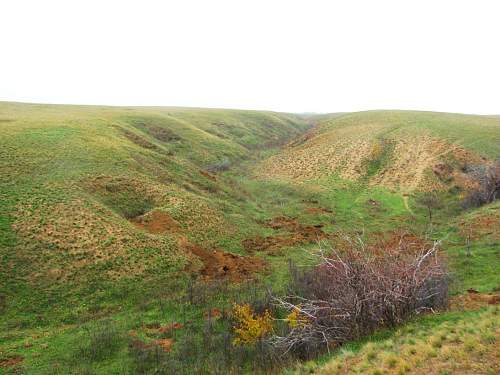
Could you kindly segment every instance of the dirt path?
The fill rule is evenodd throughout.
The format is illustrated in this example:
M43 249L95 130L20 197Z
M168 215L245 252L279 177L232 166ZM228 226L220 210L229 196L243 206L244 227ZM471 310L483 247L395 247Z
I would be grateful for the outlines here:
M411 215L414 215L414 213L409 205L409 196L404 193L402 196L403 202L406 209Z

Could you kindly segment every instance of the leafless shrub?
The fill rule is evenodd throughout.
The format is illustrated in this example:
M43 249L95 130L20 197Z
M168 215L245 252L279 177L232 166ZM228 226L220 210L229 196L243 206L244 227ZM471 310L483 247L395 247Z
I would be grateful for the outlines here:
M365 244L361 241L343 251L331 250L328 254L321 250L319 265L307 271L292 270L292 283L290 293L287 297L274 297L275 303L289 312L295 312L295 320L299 316L300 324L294 323L284 335L277 334L269 339L271 345L283 355L292 353L300 357L309 357L321 351L368 334L383 326L394 326L419 313L443 307L447 302L447 274L442 261L438 256L439 243L416 250L410 251L410 246L405 246L403 238L399 245L391 249L381 249L377 252L367 251Z
M475 166L469 166L466 168L466 172L477 184L477 188L470 192L463 202L464 208L478 207L480 206L494 201L500 197L500 160L498 160L490 166L479 165Z

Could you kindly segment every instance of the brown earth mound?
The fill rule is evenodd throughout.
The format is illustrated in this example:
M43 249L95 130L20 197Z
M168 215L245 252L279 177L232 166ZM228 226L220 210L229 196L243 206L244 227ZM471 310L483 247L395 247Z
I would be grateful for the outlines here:
M169 232L176 232L179 230L179 226L178 222L174 220L171 216L164 212L155 210L144 215L142 215L132 219L131 222L138 228L154 234L159 234Z
M0 368L12 367L16 366L22 362L23 362L24 358L22 356L16 355L17 356L7 357L9 358L0 359Z
M158 150L159 148L155 145L144 138L133 132L129 130L125 129L122 128L121 131L124 136L133 143L137 145L147 149Z
M174 330L182 329L184 324L176 322L164 326L160 326L158 329L158 333L163 334L170 332Z
M500 303L500 294L489 294L481 293L473 289L469 289L466 294L456 296L451 299L450 304L450 308L454 310L475 310L480 308L486 305L495 305Z
M460 231L463 237L467 237L469 236L473 239L478 239L490 236L494 239L500 239L500 232L498 229L500 226L500 210L496 210L491 212L491 211L486 215L481 215L477 216L470 221L463 221L459 223Z
M170 352L172 348L173 344L173 339L165 338L167 339L159 339L155 340L150 343L146 343L141 340L137 339L132 340L130 344L131 347L137 350L143 351L148 350L154 349L154 348L158 347L164 351L165 352ZM135 334L130 336L135 337Z
M301 242L289 235L283 235L281 236L273 236L263 237L259 236L252 238L245 239L242 243L244 247L247 252L252 253L256 251L265 251L269 253L278 254L281 248L298 244L299 242Z
M212 319L216 320L222 317L223 315L223 314L220 309L216 308L212 308L204 313L204 318L207 320L212 320Z
M285 230L291 233L287 234L282 234L273 236L263 237L259 236L252 238L245 239L242 243L246 251L250 253L257 251L265 251L274 254L279 254L279 251L284 247L307 243L313 242L327 238L329 236L321 229L324 225L304 225L299 223L296 219L284 216L279 216L267 221L264 225L275 230Z
M202 277L207 280L222 279L227 279L233 282L239 282L254 278L255 273L265 270L265 263L262 259L254 257L245 257L217 250L206 250L197 245L181 240L181 245L186 251L191 253L199 258L202 262L204 266L200 272Z
M296 219L290 217L284 216L279 216L265 222L265 224L264 225L275 230L282 229L288 230L289 231L293 231L297 230L300 226L300 225Z
M203 170L199 170L200 174L209 179L213 181L216 181L216 176L208 172Z
M153 344L159 347L165 352L170 352L172 348L173 344L173 339L167 338L163 339L159 339L154 341Z
M375 254L378 252L391 251L389 250L400 249L410 252L414 252L432 246L432 243L411 233L404 231L391 231L393 232L379 233L374 234L375 239L374 243L369 245L368 249Z

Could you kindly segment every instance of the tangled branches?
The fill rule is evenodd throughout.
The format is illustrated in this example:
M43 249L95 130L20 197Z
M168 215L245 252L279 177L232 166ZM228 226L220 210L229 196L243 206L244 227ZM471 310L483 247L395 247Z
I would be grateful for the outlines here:
M416 314L445 306L447 302L447 274L442 261L438 256L439 243L423 247L418 250L407 246L403 237L399 244L381 251L366 251L365 245L361 242L342 251L332 250L327 253L320 251L320 263L311 270L303 271L292 269L292 281L289 295L285 297L274 297L274 302L280 307L299 315L303 324L292 326L285 334L272 336L269 340L270 344L283 354L292 353L301 357L308 357L321 351L371 333L380 327L396 325Z
M498 160L491 165L487 166L475 166L467 167L467 173L476 183L477 187L469 193L463 203L464 208L477 207L494 201L500 197L500 160Z

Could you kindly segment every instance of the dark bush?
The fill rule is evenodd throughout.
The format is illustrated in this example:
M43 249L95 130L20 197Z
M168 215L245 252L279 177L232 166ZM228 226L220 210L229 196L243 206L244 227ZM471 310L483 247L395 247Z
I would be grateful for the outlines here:
M341 252L333 250L327 255L322 253L320 264L310 270L302 271L292 267L292 280L289 296L285 298L274 297L275 302L295 317L296 323L290 326L285 334L273 336L269 342L282 354L292 353L301 358L310 357L330 348L372 333L377 329L383 327L391 327L403 322L416 314L444 307L447 303L448 284L446 271L442 261L438 256L438 243L418 250L405 244L403 238L398 245L369 252L361 241Z
M494 201L500 197L500 160L497 160L496 162L488 166L481 165L473 166L468 166L465 171L468 175L476 184L476 188L474 189L468 194L463 203L464 208L478 207Z

